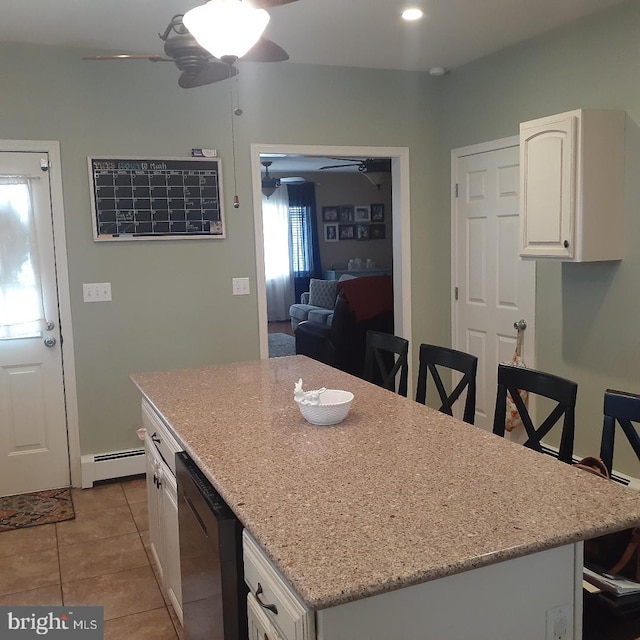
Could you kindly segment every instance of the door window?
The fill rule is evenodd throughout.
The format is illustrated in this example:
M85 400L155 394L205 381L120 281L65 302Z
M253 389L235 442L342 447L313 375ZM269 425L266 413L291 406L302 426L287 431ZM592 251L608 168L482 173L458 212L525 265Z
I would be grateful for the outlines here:
M0 176L0 339L32 337L42 334L44 315L41 280L38 262L37 241L30 184L31 177Z

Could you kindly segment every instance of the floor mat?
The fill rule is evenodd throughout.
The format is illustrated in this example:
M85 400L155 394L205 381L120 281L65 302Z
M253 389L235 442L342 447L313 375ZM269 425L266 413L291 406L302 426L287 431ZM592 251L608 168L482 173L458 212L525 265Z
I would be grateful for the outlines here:
M0 498L0 532L69 520L75 518L75 515L70 488L62 488Z
M295 339L293 336L283 333L273 333L268 335L269 354L269 358L295 355Z

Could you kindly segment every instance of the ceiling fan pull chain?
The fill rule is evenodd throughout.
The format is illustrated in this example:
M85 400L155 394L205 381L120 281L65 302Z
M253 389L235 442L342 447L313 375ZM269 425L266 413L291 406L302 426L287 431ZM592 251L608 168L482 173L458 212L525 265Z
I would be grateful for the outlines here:
M236 107L233 112L235 116L240 116L243 114L243 110L240 106L239 91L239 79L237 74L235 77L236 100Z
M238 210L240 204L237 192L237 177L236 164L235 141L234 113L233 106L233 83L229 82L229 96L230 100L229 105L230 109L231 125L232 150L233 172L234 186L233 207ZM231 65L229 65L229 79L231 76Z

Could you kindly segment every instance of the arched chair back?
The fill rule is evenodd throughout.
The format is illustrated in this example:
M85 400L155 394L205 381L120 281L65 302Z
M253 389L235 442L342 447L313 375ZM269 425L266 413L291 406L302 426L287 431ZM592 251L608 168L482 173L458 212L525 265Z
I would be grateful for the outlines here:
M640 425L640 395L615 390L607 389L604 396L604 418L600 454L601 458L611 474L613 467L613 459L616 427L616 423L618 423L640 461L640 436L636 425Z
M572 460L575 425L575 407L577 392L577 384L567 379L532 369L502 364L498 365L498 381L493 433L504 437L506 415L507 393L509 393L518 411L528 439L522 444L527 447L543 453L554 453L549 448L543 447L542 440L562 418L562 431L559 451L557 456L559 460L571 464ZM520 390L556 401L556 405L538 426L534 426L531 416L520 395Z
M406 397L408 380L408 351L409 343L406 339L390 334L369 330L366 335L366 344L364 374L364 379Z
M439 411L453 416L453 407L455 403L466 389L466 398L464 407L463 420L470 424L474 424L476 399L476 391L477 357L464 352L445 347L427 344L420 344L419 365L416 397L416 401L426 405L427 385L427 380L430 373L438 393L441 404ZM442 367L462 373L462 378L452 391L448 393L442 380L438 367Z

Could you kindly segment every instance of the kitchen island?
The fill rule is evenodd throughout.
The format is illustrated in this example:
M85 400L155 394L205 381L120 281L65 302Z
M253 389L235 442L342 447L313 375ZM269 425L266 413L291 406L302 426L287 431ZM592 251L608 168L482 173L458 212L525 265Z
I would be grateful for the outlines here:
M569 638L580 638L582 540L640 523L640 495L564 464L302 356L282 358L131 376L146 400L216 488L302 602L315 612L315 634L319 640L414 638L546 638L548 615L568 616ZM315 427L305 422L293 400L294 383L301 377L306 390L324 386L352 391L356 397L347 419L340 426Z

